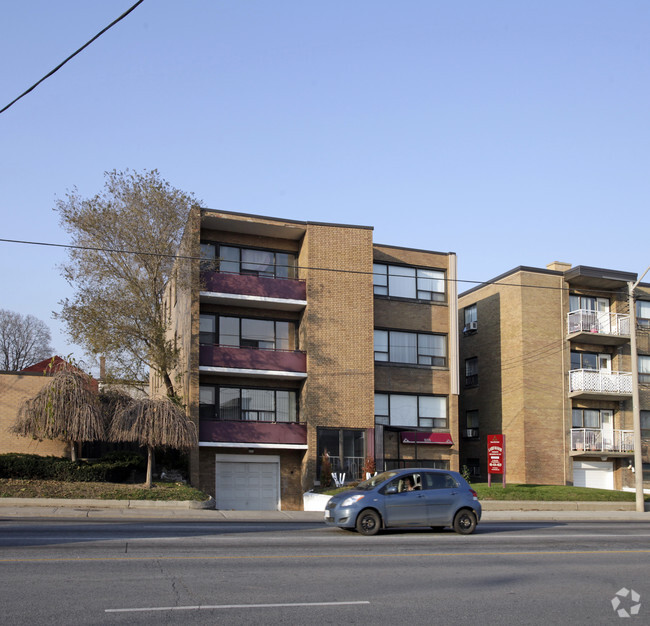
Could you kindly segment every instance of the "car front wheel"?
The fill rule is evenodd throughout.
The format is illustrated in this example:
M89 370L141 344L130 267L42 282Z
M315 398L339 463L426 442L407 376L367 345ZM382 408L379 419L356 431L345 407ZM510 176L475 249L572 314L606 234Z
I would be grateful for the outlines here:
M460 534L467 535L473 533L477 524L477 519L475 514L469 510L465 509L458 512L454 518L453 527L455 532Z
M356 524L356 528L359 533L365 535L376 535L380 529L381 523L378 513L372 510L364 510L358 516Z

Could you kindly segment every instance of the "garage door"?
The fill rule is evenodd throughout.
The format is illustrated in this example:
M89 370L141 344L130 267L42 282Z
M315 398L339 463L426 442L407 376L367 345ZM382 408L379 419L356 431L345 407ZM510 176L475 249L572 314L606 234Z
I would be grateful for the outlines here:
M574 486L595 488L614 489L613 464L610 462L592 462L576 461L573 465Z
M279 510L280 499L279 488L279 481L280 467L279 460L274 457L267 457L254 461L247 460L241 461L230 458L225 455L217 455L216 466L216 508L228 510Z

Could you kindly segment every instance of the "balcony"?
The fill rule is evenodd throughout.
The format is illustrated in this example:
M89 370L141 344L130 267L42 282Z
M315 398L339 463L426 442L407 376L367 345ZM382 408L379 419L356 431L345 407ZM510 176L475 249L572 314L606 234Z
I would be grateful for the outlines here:
M233 274L214 272L203 272L202 277L204 285L200 294L201 302L274 310L299 311L306 307L306 285L304 281L292 279L279 279L260 276Z
M606 453L609 455L622 456L628 456L634 452L634 432L631 430L608 430L597 428L575 428L571 430L571 447L572 455L592 454L599 455Z
M273 378L286 380L291 379L303 379L307 378L306 367L306 354L300 351L266 350L256 348L238 347L218 345L200 345L199 352L199 372L236 376Z
M569 397L579 397L583 399L602 399L605 397L611 397L614 399L621 397L631 397L632 393L632 375L628 372L612 372L604 370L589 370L581 369L569 371Z
M275 423L253 422L223 421L201 419L199 427L200 445L210 447L259 448L307 449L307 428L305 424L295 423Z
M630 340L630 315L601 312L582 309L568 313L567 322L568 336L569 340L592 344L607 345L620 345Z

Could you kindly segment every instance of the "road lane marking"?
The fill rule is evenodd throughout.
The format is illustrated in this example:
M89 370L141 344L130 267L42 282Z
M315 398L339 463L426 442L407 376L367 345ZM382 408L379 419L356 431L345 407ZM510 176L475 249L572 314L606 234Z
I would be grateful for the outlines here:
M237 556L233 555L225 556L168 556L160 555L121 557L37 558L0 558L0 563L61 563L151 561L203 561L226 560L269 560L292 559L323 559L344 558L357 559L380 558L430 557L501 556L526 556L565 555L604 555L621 554L630 555L650 553L650 548L631 550L596 550L506 551L439 552L427 553L331 554L305 555L251 555Z
M145 612L162 611L214 610L217 609L235 609L258 608L318 607L327 606L369 605L370 601L341 601L339 602L315 602L293 603L250 604L212 605L178 606L158 607L121 608L113 609L105 609L105 613Z

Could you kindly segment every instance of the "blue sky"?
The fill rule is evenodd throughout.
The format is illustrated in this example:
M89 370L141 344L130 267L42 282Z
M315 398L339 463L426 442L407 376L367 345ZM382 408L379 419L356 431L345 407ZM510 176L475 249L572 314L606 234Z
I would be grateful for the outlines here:
M68 240L51 208L74 185L87 197L101 190L107 169L157 169L172 185L195 193L207 207L294 219L373 226L376 243L458 253L460 280L485 281L521 264L542 267L555 260L642 273L650 263L647 211L650 198L650 4L645 0L496 1L386 0L148 0L30 94L0 116L1 157L0 178L0 238L62 243ZM135 0L25 0L5 6L0 31L0 109L20 94L132 5ZM36 315L50 325L57 353L81 355L50 315L71 291L56 268L66 257L60 249L0 243L0 308Z

